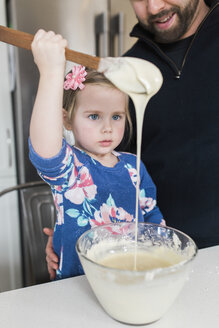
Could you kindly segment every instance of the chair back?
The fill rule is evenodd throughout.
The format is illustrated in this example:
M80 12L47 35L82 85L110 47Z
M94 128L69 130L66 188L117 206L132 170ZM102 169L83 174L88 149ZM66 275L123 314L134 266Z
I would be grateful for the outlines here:
M43 229L45 227L54 228L56 217L56 211L50 187L44 181L37 181L18 185L4 190L0 192L0 196L13 191L18 190L20 209L20 223L22 246L23 270L23 281L25 287L50 281L47 267L45 250L48 237L44 234Z
M24 282L26 286L37 284L49 281L49 277L46 260L45 250L48 237L43 232L44 227L54 228L56 217L56 211L50 187L47 184L35 186L20 189L21 209L21 222L23 234L24 274Z

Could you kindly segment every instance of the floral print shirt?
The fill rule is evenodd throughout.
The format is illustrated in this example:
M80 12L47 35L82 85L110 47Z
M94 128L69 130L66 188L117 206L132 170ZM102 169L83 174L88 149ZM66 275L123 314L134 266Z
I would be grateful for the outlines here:
M63 145L61 151L57 156L50 158L42 158L35 152L29 139L30 159L38 171L39 175L50 185L54 199L57 212L57 219L54 231L53 242L54 249L59 258L59 269L57 273L57 277L64 278L83 274L83 270L75 249L76 242L80 235L92 227L113 222L130 222L134 220L135 214L136 180L136 156L130 153L114 152L114 155L118 157L118 163L113 167L106 167L79 149L71 146L63 138ZM139 217L139 222L151 222L160 224L163 218L159 209L156 205L156 188L143 163L141 163L140 174L140 188Z

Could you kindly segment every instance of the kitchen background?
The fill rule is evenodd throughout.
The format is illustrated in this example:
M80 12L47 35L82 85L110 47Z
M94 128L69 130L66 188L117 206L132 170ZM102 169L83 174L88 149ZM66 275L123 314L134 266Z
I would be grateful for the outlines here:
M78 51L103 57L108 56L120 56L132 45L135 40L129 38L129 34L136 21L129 0L9 0L0 0L0 25L7 26L33 34L40 28L47 30L52 30L63 35L68 41L69 48ZM38 83L38 72L33 60L31 52L13 47L0 42L0 152L1 156L0 165L0 191L13 185L40 180L28 158L28 139L29 123ZM19 210L20 203L15 192L1 196L0 199L0 292L17 288L24 287L22 258L23 254L21 227L23 223ZM67 72L72 64L68 63L66 68Z

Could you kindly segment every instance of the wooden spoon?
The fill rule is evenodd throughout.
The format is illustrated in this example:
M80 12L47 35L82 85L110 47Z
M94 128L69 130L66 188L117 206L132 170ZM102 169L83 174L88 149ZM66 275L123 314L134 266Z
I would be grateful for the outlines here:
M31 34L5 27L0 25L0 41L16 46L22 48L29 50L31 50L31 44L33 40L34 36ZM85 66L93 69L98 70L99 64L99 63L101 59L100 57L96 57L82 53L71 50L67 47L65 53L66 57L66 60L68 60Z

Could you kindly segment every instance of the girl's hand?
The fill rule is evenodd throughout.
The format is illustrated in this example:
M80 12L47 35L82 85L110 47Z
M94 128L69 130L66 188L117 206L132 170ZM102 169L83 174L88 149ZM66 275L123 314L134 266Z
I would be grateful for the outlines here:
M56 34L52 31L47 32L41 29L35 34L35 35L31 46L34 58L34 61L38 67L41 75L45 74L46 75L51 73L53 74L58 71L62 71L64 75L65 65L65 49L67 46L67 41L60 34Z
M46 158L52 157L58 154L62 147L63 129L62 110L64 77L65 67L65 49L67 45L67 41L60 35L55 35L53 31L47 32L43 30L39 30L36 34L32 43L32 50L35 62L38 67L40 74L38 89L32 113L30 125L30 135L32 146L39 156Z

